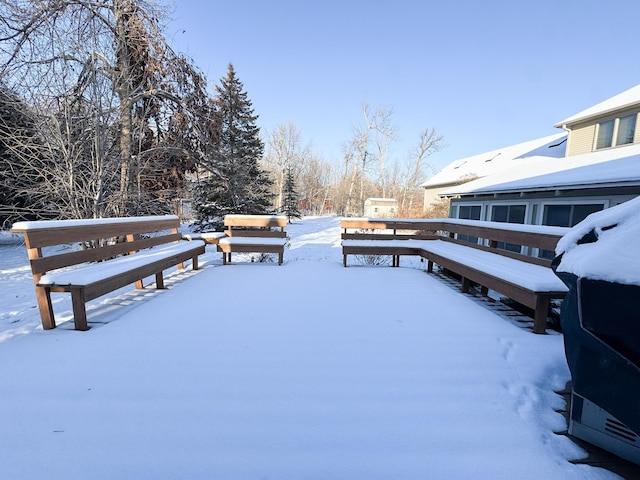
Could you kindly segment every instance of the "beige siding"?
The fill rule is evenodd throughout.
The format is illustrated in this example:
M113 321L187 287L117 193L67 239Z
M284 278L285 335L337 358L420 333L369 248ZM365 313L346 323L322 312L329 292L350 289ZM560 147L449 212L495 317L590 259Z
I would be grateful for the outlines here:
M593 124L589 124L591 125L576 126L571 130L566 155L568 156L592 152L596 126Z
M625 109L596 118L591 119L588 123L569 125L570 131L568 145L566 155L568 156L592 152L594 148L595 138L598 123L608 120L622 117L630 114L637 113L635 134L633 143L640 143L640 116L639 109L636 107Z
M424 194L424 201L423 208L426 210L430 208L434 204L438 203L440 200L438 193L446 189L448 187L441 187L443 186L437 188L425 189Z

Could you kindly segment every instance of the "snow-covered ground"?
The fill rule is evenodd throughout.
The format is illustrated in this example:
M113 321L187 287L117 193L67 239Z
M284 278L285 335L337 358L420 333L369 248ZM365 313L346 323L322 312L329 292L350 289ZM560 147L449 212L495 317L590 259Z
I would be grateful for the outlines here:
M555 393L570 379L560 334L534 335L463 296L443 282L423 272L419 261L402 258L403 269L374 266L342 267L339 218L307 218L286 228L292 238L283 265L240 262L222 267L220 255L210 246L199 272L177 272L168 278L169 291L134 291L130 287L90 303L88 332L74 332L70 321L51 331L42 332L24 246L5 239L0 244L0 476L9 479L327 479L331 480L380 479L609 479L618 477L605 470L570 463L586 454L569 439L555 433L566 429L565 419L554 410L564 408L564 400ZM71 318L69 295L59 295L55 304L58 320Z

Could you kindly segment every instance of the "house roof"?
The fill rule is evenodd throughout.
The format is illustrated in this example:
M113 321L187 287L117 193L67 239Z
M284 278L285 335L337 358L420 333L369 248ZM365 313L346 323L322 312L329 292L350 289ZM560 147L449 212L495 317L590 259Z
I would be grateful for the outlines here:
M447 189L439 194L443 196L453 196L467 194L486 194L585 188L594 187L633 185L640 185L640 144L633 145L566 157L560 160L556 158L541 156L531 157L520 160L510 168L498 173Z
M474 179L488 176L506 169L528 157L541 155L556 158L562 158L565 154L567 133L563 132L541 138L475 155L457 160L448 165L437 174L422 184L421 187L428 188L446 187L467 182Z
M612 112L636 105L640 105L640 84L627 90L604 101L590 107L558 123L554 126L558 128L562 128L566 125L576 124L594 117L605 115Z

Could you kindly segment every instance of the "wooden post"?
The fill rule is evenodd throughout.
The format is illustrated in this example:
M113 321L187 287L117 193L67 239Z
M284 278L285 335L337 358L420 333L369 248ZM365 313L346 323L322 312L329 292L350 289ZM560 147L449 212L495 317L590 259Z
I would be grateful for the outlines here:
M84 295L84 289L79 287L71 287L72 306L73 310L75 327L76 330L85 331L89 329L87 321L85 302Z
M542 334L546 333L546 325L549 309L550 300L548 296L542 295L536 295L536 304L535 308L534 321L533 332L537 334Z

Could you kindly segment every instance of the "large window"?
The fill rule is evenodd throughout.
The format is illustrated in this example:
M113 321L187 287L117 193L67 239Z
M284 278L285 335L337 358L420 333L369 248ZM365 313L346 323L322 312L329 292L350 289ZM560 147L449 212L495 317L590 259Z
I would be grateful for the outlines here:
M461 219L480 220L481 216L481 206L477 205L460 205L458 212L458 218Z
M590 214L604 209L604 204L600 203L595 203L591 204L577 204L571 205L567 204L553 205L544 205L542 224L552 226L572 227L586 218ZM538 255L543 258L552 259L555 254L553 251L541 250Z
M572 227L586 218L590 214L602 210L605 204L597 203L596 204L554 205L544 205L542 225Z
M633 143L635 132L636 120L637 114L627 116L619 118L618 129L616 137L616 145L620 145L629 144Z
M503 222L525 224L526 205L496 205L492 207L491 220L497 222ZM496 248L499 248L515 252L521 252L521 245L499 242Z
M460 205L458 211L458 219L481 220L481 206L477 205ZM456 239L474 243L478 243L478 237L461 234L456 234Z
M637 119L637 113L625 116L601 122L597 126L596 143L595 148L600 149L634 143L635 130Z

